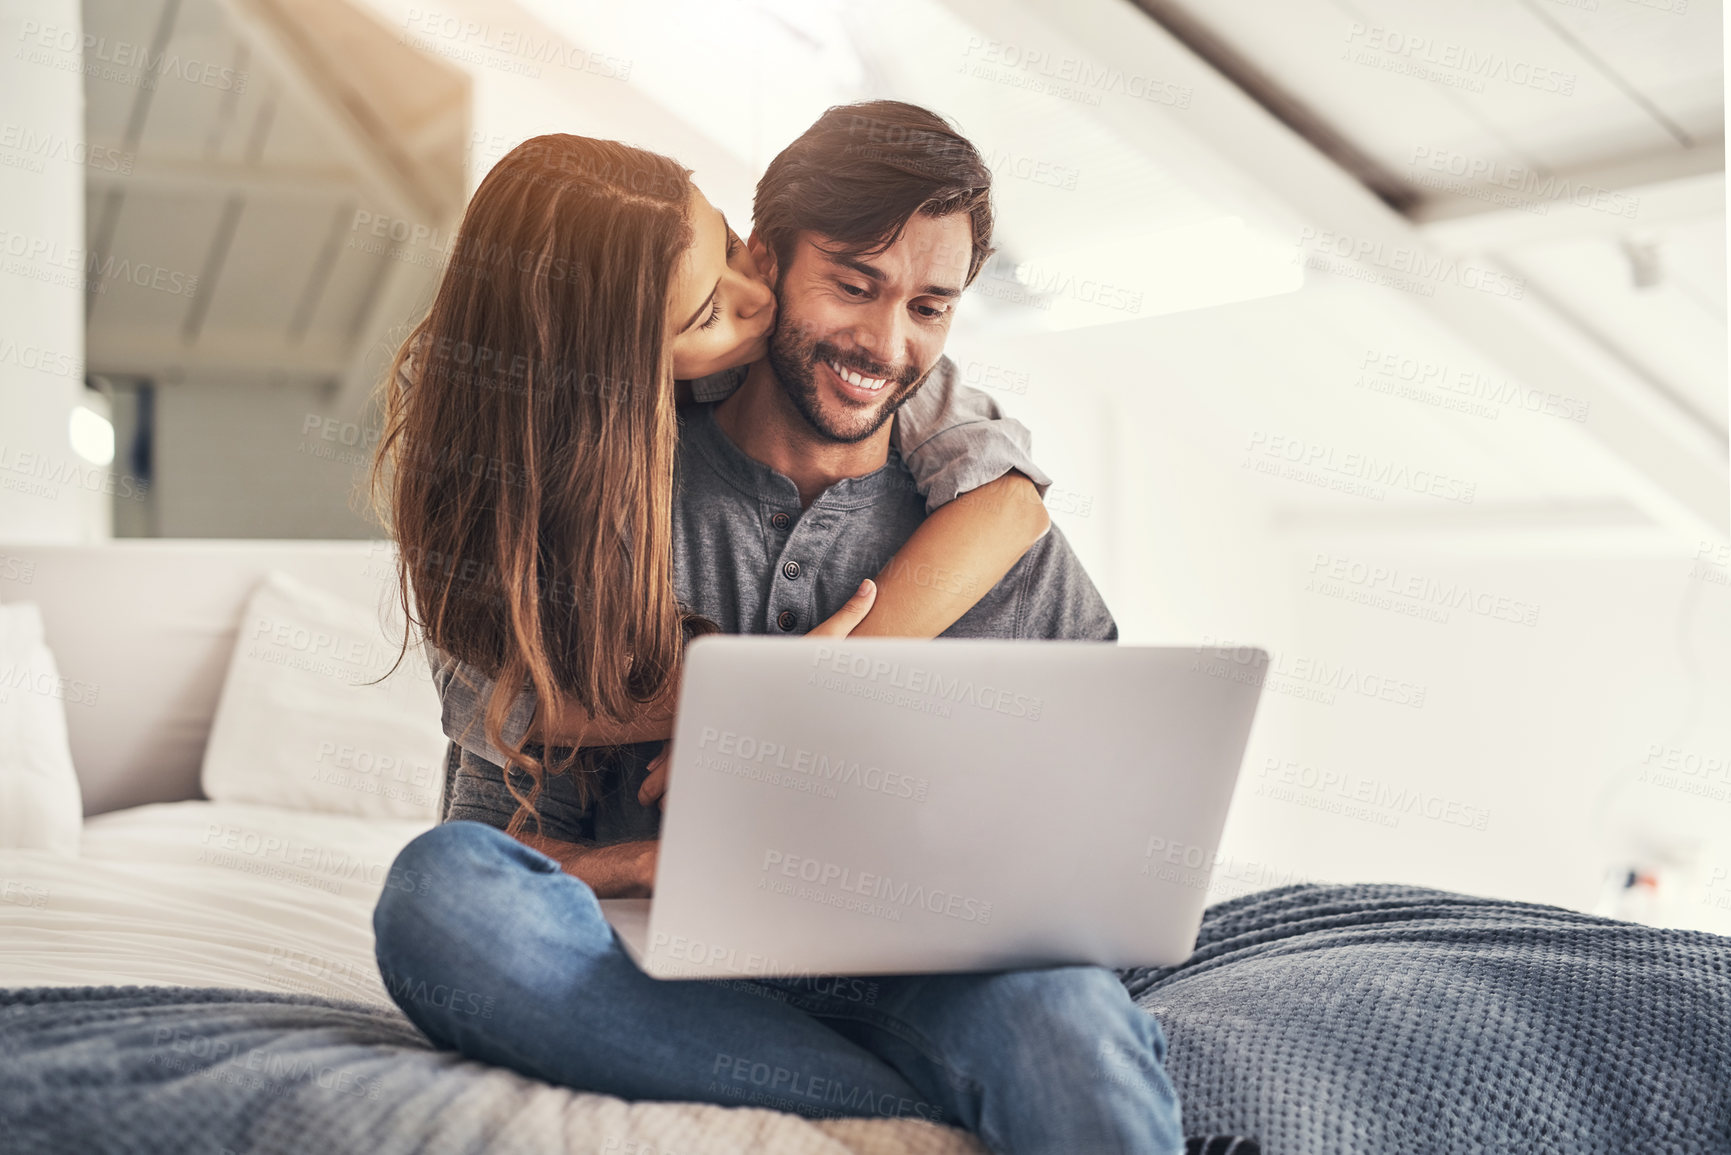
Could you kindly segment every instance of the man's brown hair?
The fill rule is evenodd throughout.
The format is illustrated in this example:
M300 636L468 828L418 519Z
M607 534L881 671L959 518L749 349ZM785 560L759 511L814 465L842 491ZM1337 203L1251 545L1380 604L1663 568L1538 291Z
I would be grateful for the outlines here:
M970 284L992 252L993 213L990 196L991 174L978 150L941 116L911 103L883 100L832 107L771 162L756 187L753 228L773 254L781 273L789 267L800 232L809 231L828 239L830 251L859 258L879 253L893 245L915 213L939 217L965 212L971 221L972 249L966 283Z

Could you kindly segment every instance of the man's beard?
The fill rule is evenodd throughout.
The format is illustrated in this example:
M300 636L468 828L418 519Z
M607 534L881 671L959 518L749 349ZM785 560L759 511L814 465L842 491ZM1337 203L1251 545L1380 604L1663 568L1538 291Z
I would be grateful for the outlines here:
M846 352L827 342L812 339L800 325L782 319L771 338L766 356L783 393L814 431L831 442L850 444L866 440L876 433L923 384L930 371L920 375L911 365L898 373L858 352ZM857 406L845 403L842 413L826 414L820 403L817 369L825 361L855 371L864 376L886 379L884 400Z

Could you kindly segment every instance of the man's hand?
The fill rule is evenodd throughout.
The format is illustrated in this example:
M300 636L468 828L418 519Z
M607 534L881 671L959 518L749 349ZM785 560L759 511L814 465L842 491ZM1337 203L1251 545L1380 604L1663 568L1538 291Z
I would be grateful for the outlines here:
M807 636L845 637L864 620L874 604L877 592L877 584L867 578L841 609L808 632ZM664 813L671 748L671 739L648 764L648 774L638 790L638 801L645 807L655 802Z

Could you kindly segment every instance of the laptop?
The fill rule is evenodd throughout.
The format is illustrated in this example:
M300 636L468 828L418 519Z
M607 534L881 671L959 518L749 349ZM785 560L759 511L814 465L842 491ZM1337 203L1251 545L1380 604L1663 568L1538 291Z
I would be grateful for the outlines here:
M601 903L620 939L646 973L660 978L780 977L983 971L1082 963L1114 967L1178 964L1194 947L1216 852L1269 660L1261 649L1169 648L1098 643L705 636L691 644L683 673L653 898Z

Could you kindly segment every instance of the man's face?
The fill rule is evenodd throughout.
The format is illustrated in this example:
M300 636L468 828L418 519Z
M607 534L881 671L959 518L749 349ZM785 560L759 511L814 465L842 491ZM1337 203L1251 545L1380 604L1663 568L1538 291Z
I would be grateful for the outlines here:
M776 268L774 258L755 234L750 243L775 284L780 322L770 341L767 357L784 392L814 430L832 442L861 442L879 430L901 404L919 388L940 357L972 256L969 216L959 213L936 218L919 214L910 219L896 243L880 253L856 257L827 252L831 245L815 233L801 233L787 269Z

